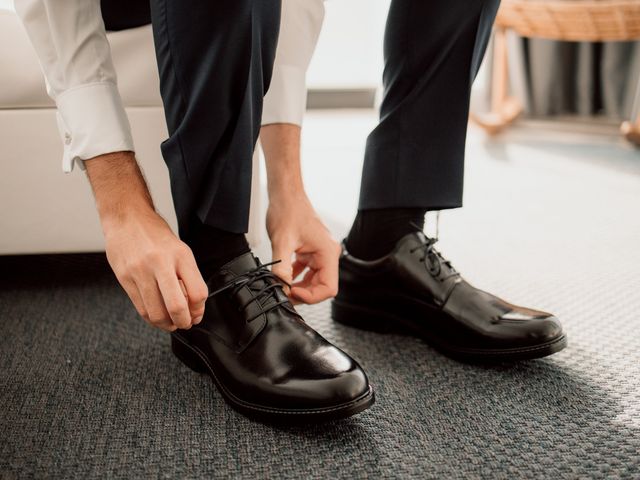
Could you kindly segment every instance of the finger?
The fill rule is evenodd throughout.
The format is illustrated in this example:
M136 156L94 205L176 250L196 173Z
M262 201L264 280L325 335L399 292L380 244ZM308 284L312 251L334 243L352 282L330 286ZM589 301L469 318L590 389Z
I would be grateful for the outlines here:
M148 314L146 310L144 302L140 293L134 281L132 280L120 280L120 283L132 302L138 314L146 321L148 320Z
M291 295L306 304L312 304L317 303L331 297L333 292L329 286L321 283L320 280L319 271L313 270L309 270L306 274L303 280L292 285Z
M298 298L293 296L293 294L292 293L289 299L290 303L294 306L305 304L305 302Z
M312 252L296 252L296 261L298 261L306 266L308 266L311 264L315 264L315 257L320 253L319 252Z
M296 300L305 304L315 304L325 300L331 298L333 295L329 287L322 285L315 285L302 288L300 287L292 287L291 294Z
M177 328L175 324L170 320L166 320L152 325L153 326L167 332L173 332L178 329Z
M296 260L293 262L292 267L292 280L295 280L307 267L307 263L300 260L297 254L296 256Z
M182 329L187 329L191 327L191 316L186 296L185 296L176 273L173 269L167 269L157 273L156 280L163 299L165 308L169 315L173 324Z
M193 324L198 324L202 319L205 309L205 305L208 295L208 288L197 266L192 254L189 254L180 259L177 264L177 273L185 289L188 302L189 309Z
M272 272L290 285L292 281L292 265L291 260L294 250L293 246L287 242L278 242L273 245L272 254L272 260L280 260L280 262L272 266Z
M178 276L178 279L179 285L184 296L184 297L188 299L188 296L186 288L183 281Z
M158 328L167 329L169 324L173 325L173 331L176 328L166 310L162 296L154 277L136 281L136 285L144 303L147 314L147 321Z
M334 297L337 293L338 287L338 258L333 255L324 255L319 253L310 257L308 265L310 270L305 275L301 281L297 282L292 285L292 295L306 303L317 303L328 298Z
M332 248L322 255L321 265L318 271L319 279L320 283L327 286L329 289L329 297L334 297L338 294L339 276L339 261L341 253L341 249L336 246L336 248Z
M141 295L134 281L131 280L127 281L121 281L122 285L135 307L138 313L146 322L151 324L147 310ZM153 326L169 332L173 332L176 328L171 321L164 321L166 322L161 322Z

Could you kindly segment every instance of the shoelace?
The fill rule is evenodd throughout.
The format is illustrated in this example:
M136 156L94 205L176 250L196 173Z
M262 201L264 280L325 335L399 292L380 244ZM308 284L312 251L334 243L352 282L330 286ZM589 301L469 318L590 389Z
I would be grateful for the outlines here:
M444 258L441 253L434 248L434 244L438 242L438 238L430 238L425 235L426 240L423 244L411 249L409 253L413 253L418 250L423 250L423 256L419 259L423 263L428 257L429 261L427 265L426 263L427 269L432 276L437 277L439 276L442 270L442 265L445 265L449 269L449 273L446 277L439 279L443 281L450 277L460 275L452 265L451 261ZM413 222L409 223L420 231L421 231L420 227Z
M246 286L254 293L254 297L239 306L238 311L245 310L252 302L258 302L261 308L258 313L246 320L249 322L261 315L283 304L288 303L289 299L278 300L275 290L283 285L291 286L272 272L268 267L281 262L281 259L264 264L259 263L258 266L240 275L209 294L209 298L231 289L230 295L233 296L242 288ZM264 280L267 279L275 279L276 283L265 282L265 286L256 291L251 287L259 280ZM264 308L266 303L270 298L275 301L266 308Z

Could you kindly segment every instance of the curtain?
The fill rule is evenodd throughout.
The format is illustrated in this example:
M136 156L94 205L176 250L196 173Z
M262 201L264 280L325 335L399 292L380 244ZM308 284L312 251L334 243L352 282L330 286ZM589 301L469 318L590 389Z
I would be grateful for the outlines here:
M522 38L522 58L524 78L525 112L532 116L540 116L576 114L585 116L599 115L619 120L630 118L640 75L640 41L595 43L585 42L562 42L551 40Z

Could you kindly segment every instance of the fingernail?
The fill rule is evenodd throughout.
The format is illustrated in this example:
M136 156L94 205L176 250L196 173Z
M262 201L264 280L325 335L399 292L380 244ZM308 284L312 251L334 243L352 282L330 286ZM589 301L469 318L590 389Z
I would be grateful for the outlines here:
M196 318L195 318L193 322L194 326L196 324L198 324L202 321L203 317L204 316L200 316Z

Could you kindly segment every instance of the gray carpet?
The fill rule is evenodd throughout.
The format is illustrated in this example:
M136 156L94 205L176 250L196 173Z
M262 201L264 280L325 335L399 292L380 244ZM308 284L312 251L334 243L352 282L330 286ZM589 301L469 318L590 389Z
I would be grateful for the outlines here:
M376 388L378 401L372 409L352 419L316 427L279 428L251 422L226 406L208 377L193 373L172 357L166 336L140 321L100 256L0 257L0 478L481 478L640 478L640 155L624 145L587 137L553 139L551 134L489 142L470 131L464 209L444 213L441 223L442 250L469 280L512 301L552 311L561 318L569 337L569 348L549 358L515 365L478 367L449 360L414 338L365 333L332 324L327 304L301 309L311 324L361 361ZM304 159L310 194L335 234L342 235L355 207L362 140L375 121L375 113L368 116L330 115L309 118ZM263 244L261 258L269 260Z
M0 387L1 413L0 471L2 478L196 478L425 478L429 477L512 478L638 477L640 442L637 405L638 365L628 363L628 357L637 359L638 329L622 326L623 318L610 317L603 323L597 314L582 318L581 334L565 352L548 359L519 364L480 368L446 359L416 339L359 332L330 323L327 304L302 309L310 324L358 358L366 368L377 390L378 402L371 410L354 418L321 426L278 428L249 421L226 406L208 378L191 372L171 356L166 336L139 321L100 255L1 257L0 303L2 338ZM611 353L608 364L598 360Z

